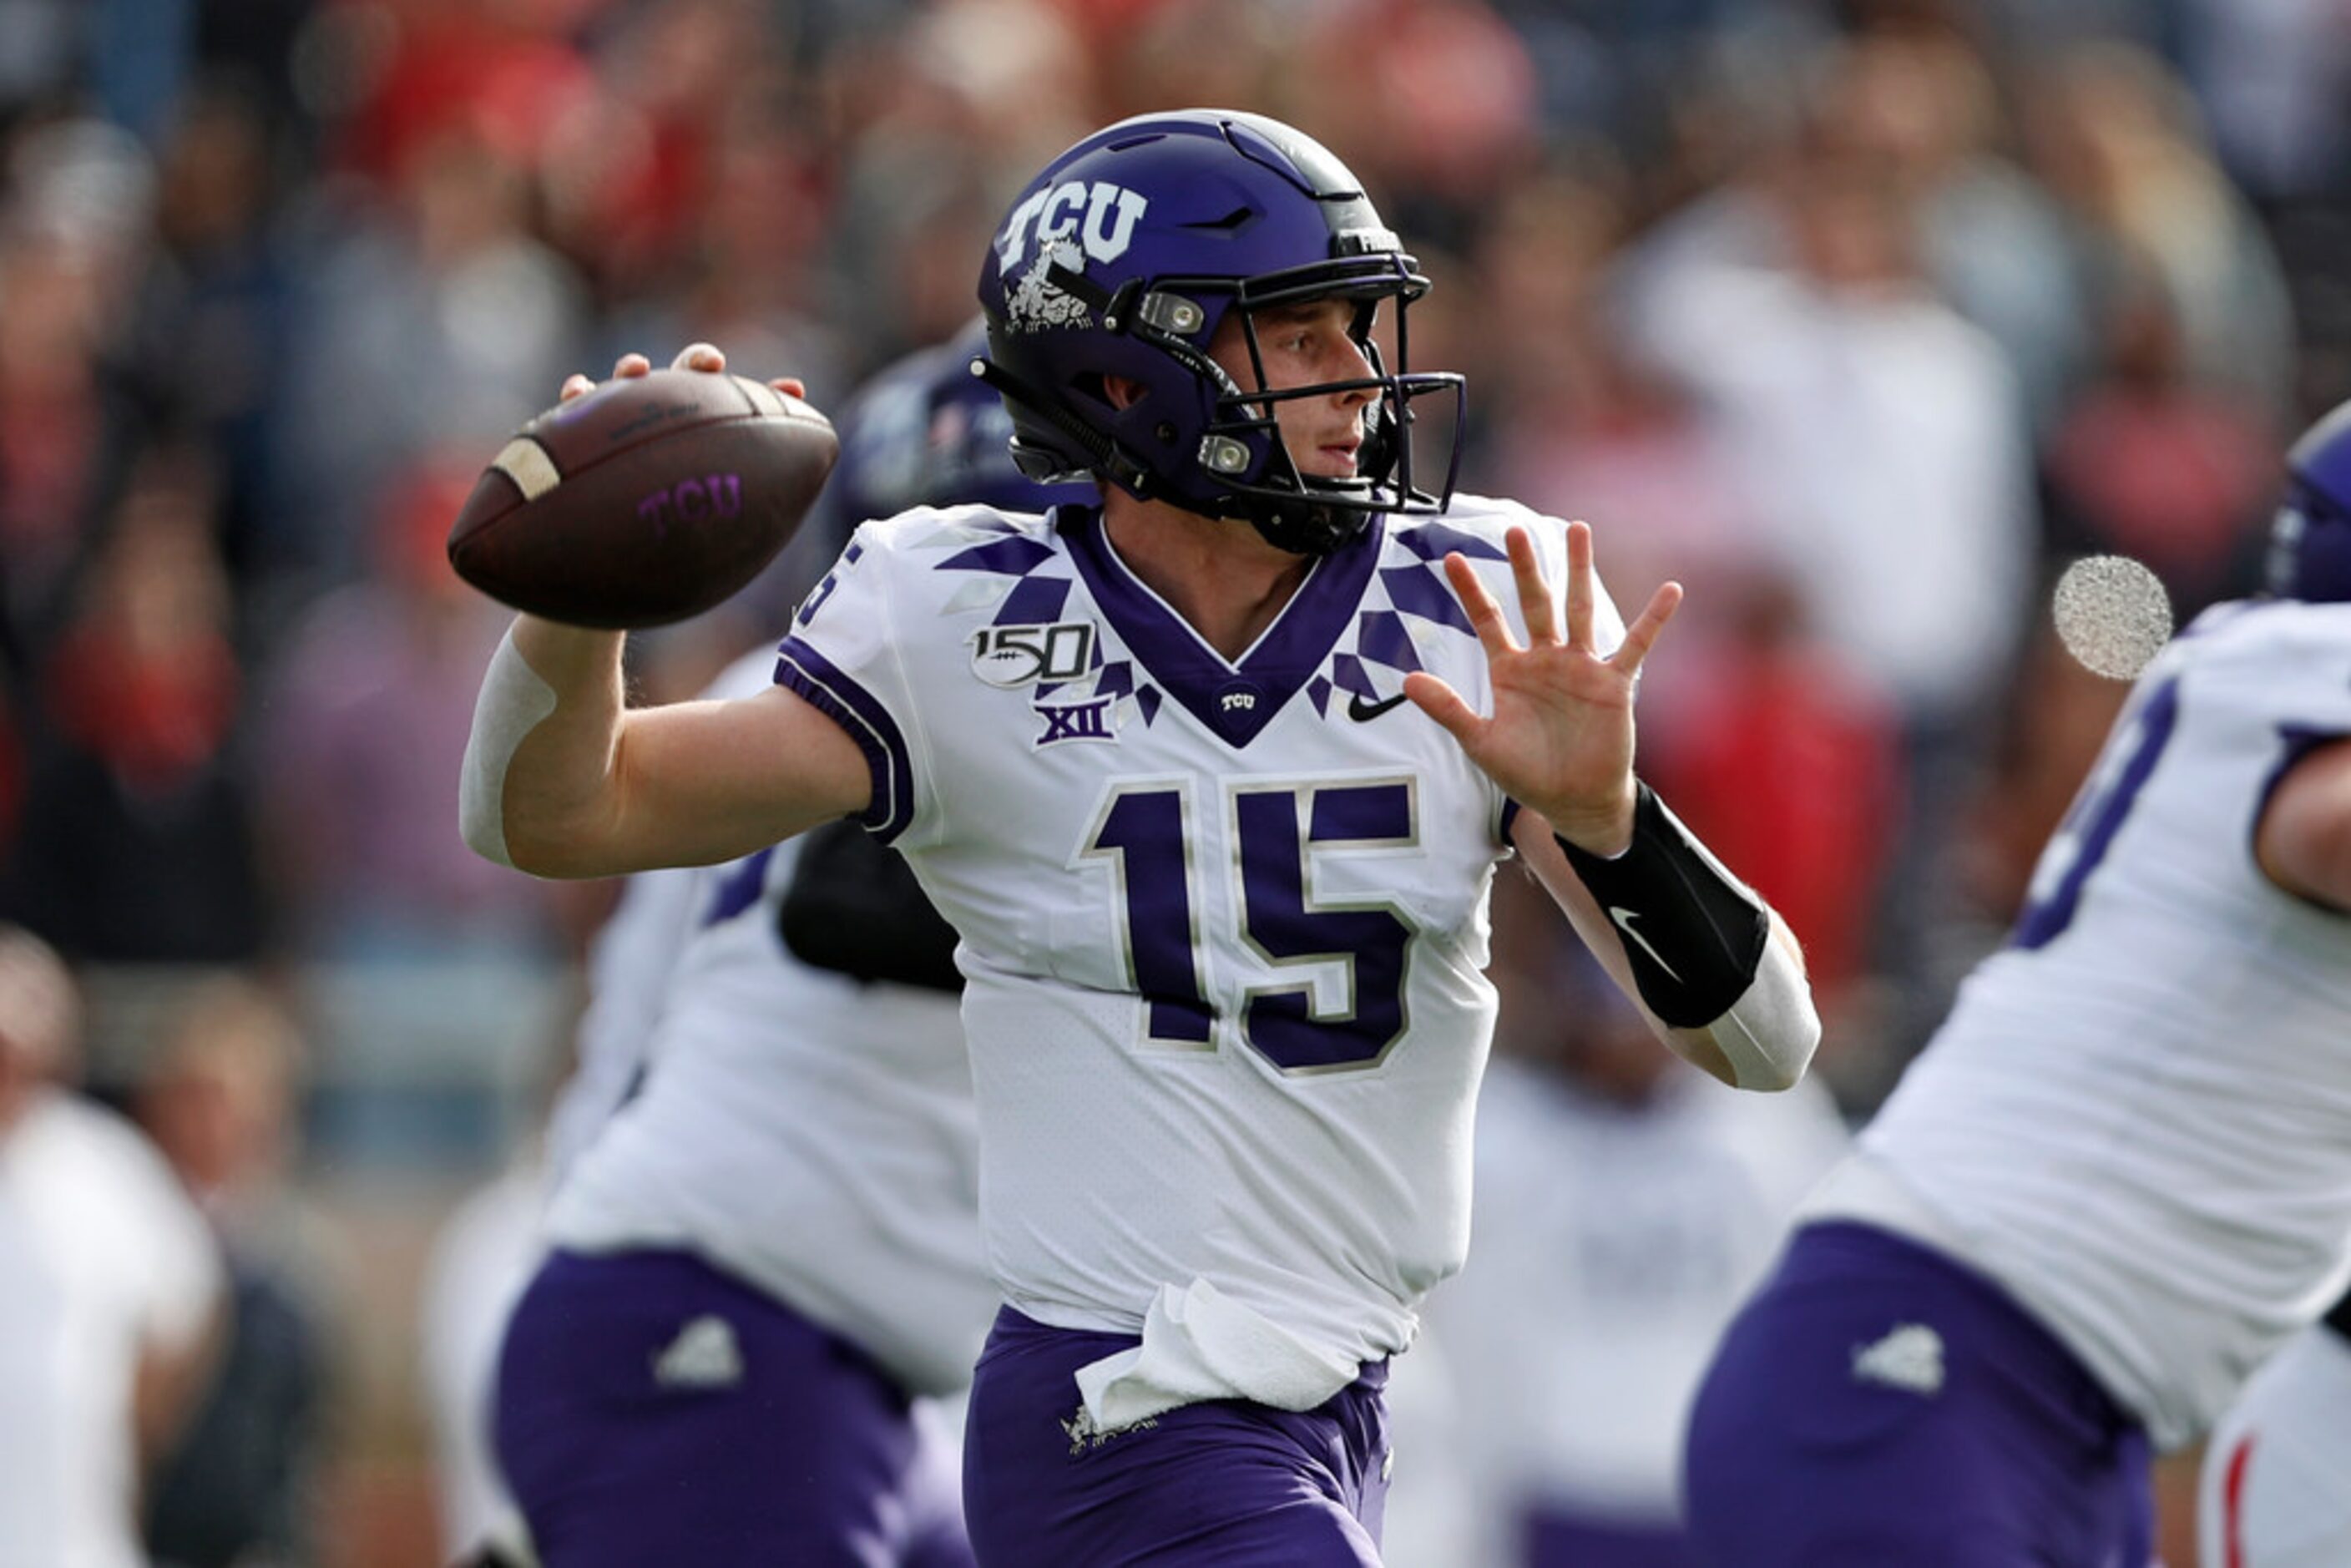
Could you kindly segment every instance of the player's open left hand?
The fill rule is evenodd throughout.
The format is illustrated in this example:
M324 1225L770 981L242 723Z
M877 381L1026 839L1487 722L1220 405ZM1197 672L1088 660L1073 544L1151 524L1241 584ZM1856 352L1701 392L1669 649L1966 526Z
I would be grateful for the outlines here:
M699 341L688 344L673 360L670 369L723 372L727 363L724 352L713 344ZM633 379L649 374L653 365L644 354L632 352L622 355L614 364L612 379ZM584 373L575 372L564 381L559 390L559 402L568 402L593 390L597 383ZM797 378L775 378L766 384L790 397L806 399L806 385Z
M1596 589L1591 529L1578 520L1568 525L1566 587L1563 626L1528 528L1512 527L1506 538L1529 640L1520 646L1499 604L1462 556L1447 555L1446 572L1486 653L1494 703L1491 716L1480 716L1446 681L1422 671L1407 675L1404 690L1415 704L1453 736L1471 759L1517 801L1541 813L1558 832L1595 853L1613 854L1629 841L1635 792L1633 770L1635 686L1639 667L1683 596L1679 583L1662 583L1614 652L1602 656L1593 640Z

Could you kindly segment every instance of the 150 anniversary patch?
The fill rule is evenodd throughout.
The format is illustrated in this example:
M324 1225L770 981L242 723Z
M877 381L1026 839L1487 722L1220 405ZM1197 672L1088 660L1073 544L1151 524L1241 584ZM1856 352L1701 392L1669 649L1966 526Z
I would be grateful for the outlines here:
M972 671L984 682L998 688L1011 689L1045 683L1073 681L1085 675L1092 667L1096 627L1090 622L1041 624L1008 624L982 627L973 634Z

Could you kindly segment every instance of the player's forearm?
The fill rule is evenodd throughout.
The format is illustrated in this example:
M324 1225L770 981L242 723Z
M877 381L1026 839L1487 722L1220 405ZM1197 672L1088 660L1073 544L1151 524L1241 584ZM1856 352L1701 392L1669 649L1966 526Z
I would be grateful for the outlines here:
M2351 791L2346 791L2345 810L2309 832L2291 862L2291 869L2276 880L2303 896L2339 910L2351 910Z
M460 798L461 827L467 843L484 857L544 876L587 875L601 870L587 857L614 813L615 757L623 714L621 657L623 633L584 631L524 616L518 618L485 675L465 757Z
M2351 910L2351 741L2339 741L2311 753L2288 770L2272 792L2256 834L2256 853L2263 873L2286 891L2337 909Z
M1801 1080L1817 1048L1822 1030L1797 943L1785 924L1772 912L1771 935L1748 989L1712 1022L1698 1028L1669 1030L1670 1041L1677 1052L1739 1088L1767 1092L1789 1089Z
M1817 1046L1820 1029L1798 943L1780 917L1723 866L1644 789L1635 827L1619 855L1604 856L1553 834L1544 821L1521 816L1518 844L1593 952L1677 1055L1734 1087L1764 1092L1786 1089L1801 1079Z
M2336 909L2351 911L2351 814L2335 822L2329 841L2309 870L2306 879L2313 896Z

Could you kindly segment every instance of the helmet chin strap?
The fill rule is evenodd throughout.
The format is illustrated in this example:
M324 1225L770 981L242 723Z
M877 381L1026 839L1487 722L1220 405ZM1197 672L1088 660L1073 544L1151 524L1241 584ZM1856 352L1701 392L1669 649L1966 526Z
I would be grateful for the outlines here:
M1246 517L1266 541L1290 553L1318 558L1330 555L1362 534L1372 515L1369 509L1308 498L1301 502L1252 507Z
M1028 384L983 355L969 361L968 372L1008 400L1048 420L1092 457L1089 468L1068 471L1015 437L1011 446L1016 465L1029 480L1045 483L1099 477L1142 494L1151 479L1148 472L1116 444L1084 424L1054 402L1040 395Z

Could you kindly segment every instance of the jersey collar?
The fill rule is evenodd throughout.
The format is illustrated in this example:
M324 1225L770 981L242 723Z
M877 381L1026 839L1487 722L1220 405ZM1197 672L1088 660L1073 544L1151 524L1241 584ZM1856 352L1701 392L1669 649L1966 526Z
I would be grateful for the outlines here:
M1103 617L1151 678L1215 735L1235 747L1246 747L1307 684L1347 632L1382 553L1385 518L1375 515L1354 540L1315 562L1303 584L1236 666L1216 652L1158 595L1134 577L1109 542L1099 507L1062 507L1056 511L1056 525L1068 541L1072 560Z

